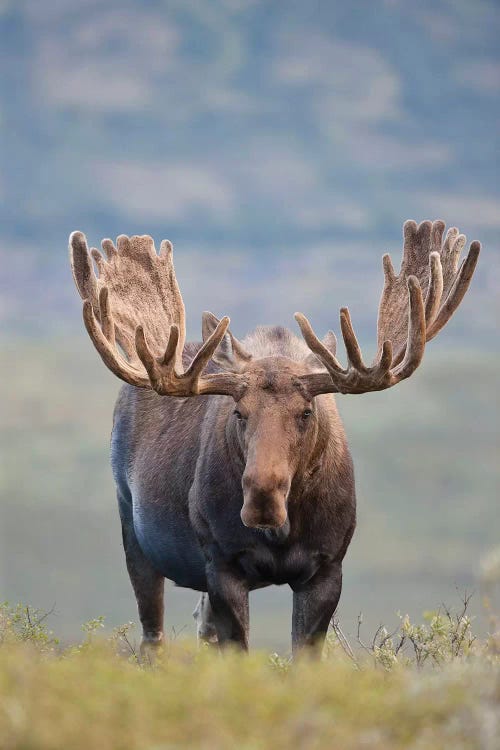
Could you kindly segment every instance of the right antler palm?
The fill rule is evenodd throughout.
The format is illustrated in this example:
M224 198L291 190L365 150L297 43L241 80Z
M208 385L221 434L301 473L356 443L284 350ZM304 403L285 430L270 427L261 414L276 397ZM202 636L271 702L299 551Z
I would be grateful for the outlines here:
M456 228L450 228L442 245L445 224L441 221L425 221L418 226L413 220L404 223L404 238L403 257L400 272L396 275L388 254L383 257L385 281L379 308L377 338L378 350L375 362L370 366L365 365L347 308L341 308L340 322L348 359L347 367L343 368L335 356L316 336L307 318L299 313L295 315L307 344L323 363L329 376L318 374L306 375L303 379L311 394L317 395L324 392L361 393L389 388L411 375L421 362L426 342L434 338L458 307L467 290L476 266L480 250L480 242L472 242L467 258L458 269L458 260L466 239Z

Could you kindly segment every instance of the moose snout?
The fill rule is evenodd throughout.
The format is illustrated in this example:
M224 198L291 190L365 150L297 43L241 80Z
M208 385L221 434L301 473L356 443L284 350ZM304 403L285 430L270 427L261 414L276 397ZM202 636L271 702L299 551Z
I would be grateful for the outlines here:
M290 480L286 477L264 477L251 473L245 473L242 482L244 497L244 503L240 515L244 525L253 528L281 528L287 520L287 498L290 487Z

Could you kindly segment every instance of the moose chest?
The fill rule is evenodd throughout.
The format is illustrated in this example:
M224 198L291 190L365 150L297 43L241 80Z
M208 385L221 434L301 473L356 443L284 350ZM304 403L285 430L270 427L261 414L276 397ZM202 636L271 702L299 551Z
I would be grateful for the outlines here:
M322 553L305 549L302 545L298 544L287 546L268 538L263 534L262 542L243 550L236 555L236 562L248 582L250 588L257 588L271 584L279 585L283 584L300 585L311 579L325 561L326 556Z

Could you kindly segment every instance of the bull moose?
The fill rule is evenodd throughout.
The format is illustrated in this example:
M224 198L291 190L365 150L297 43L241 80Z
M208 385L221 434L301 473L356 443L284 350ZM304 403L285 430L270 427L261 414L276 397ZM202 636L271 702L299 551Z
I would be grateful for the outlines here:
M70 257L75 282L83 301L83 317L88 333L106 366L127 384L120 391L115 409L111 443L111 461L116 484L127 566L137 601L143 632L142 648L162 644L164 578L202 593L195 614L199 639L248 648L249 613L248 598L250 590L274 584L288 584L293 591L292 648L322 644L341 592L343 559L356 526L354 470L344 430L332 394L358 394L386 389L409 377L421 363L426 342L438 334L460 303L468 287L478 259L480 242L473 242L463 263L458 262L466 237L451 227L444 238L444 222L404 223L404 247L400 273L396 274L388 254L383 257L384 285L378 313L377 354L372 365L365 365L347 307L340 310L340 325L347 355L346 368L337 360L335 335L331 332L319 341L305 315L295 313L302 339L282 327L259 327L241 342L229 331L229 320L206 312L202 316L202 343L185 343L185 309L174 271L171 242L163 241L158 255L151 236L119 236L115 246L110 239L102 240L103 256L95 247L89 252L84 233L74 231L70 238Z

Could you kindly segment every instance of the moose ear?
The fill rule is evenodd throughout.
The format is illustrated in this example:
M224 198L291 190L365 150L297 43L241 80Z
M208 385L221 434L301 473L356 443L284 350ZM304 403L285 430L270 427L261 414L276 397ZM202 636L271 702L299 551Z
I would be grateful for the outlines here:
M337 340L335 334L330 329L323 338L322 341L323 345L335 356L337 347ZM304 363L309 366L317 369L318 368L325 369L323 364L317 356L311 352L311 353L306 356L304 360Z
M225 334L211 359L226 370L232 372L241 372L245 364L252 360L252 355L247 352L239 341L228 330ZM202 336L204 343L216 328L220 321L217 317L210 312L206 311L202 313Z

